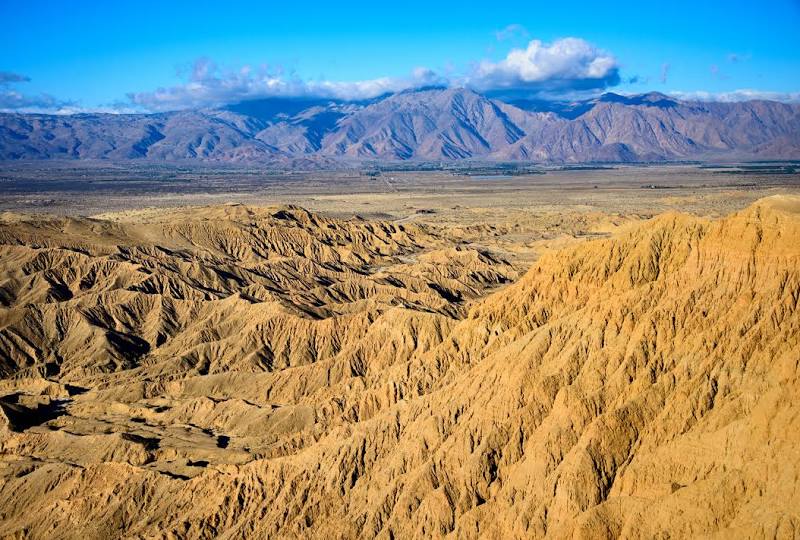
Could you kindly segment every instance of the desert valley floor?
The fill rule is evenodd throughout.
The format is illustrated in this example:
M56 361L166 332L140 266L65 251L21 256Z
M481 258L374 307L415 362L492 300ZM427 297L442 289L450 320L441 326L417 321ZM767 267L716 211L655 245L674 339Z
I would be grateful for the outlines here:
M563 169L516 175L436 171L271 173L257 170L7 164L0 171L0 538L397 538L798 537L800 530L800 188L795 166L672 166Z

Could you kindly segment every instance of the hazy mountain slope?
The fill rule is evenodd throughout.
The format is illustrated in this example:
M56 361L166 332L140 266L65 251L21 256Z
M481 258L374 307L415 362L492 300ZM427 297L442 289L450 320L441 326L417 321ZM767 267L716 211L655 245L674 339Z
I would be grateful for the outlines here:
M206 113L199 110L151 115L86 115L64 116L34 115L0 115L0 153L3 159L139 159L143 158L156 160L209 159L229 161L256 159L276 154L276 149L254 138L252 121L229 113Z
M609 95L587 105L585 112L570 121L551 124L540 130L528 129L529 136L499 153L498 157L509 159L527 159L531 156L546 160L581 161L585 160L614 161L697 159L729 156L754 157L770 154L780 157L794 156L800 140L800 107L776 102L754 101L745 103L713 104L677 101L657 92L633 98Z
M263 211L232 207L179 216L173 229L161 216L135 227L101 221L32 221L9 216L3 226L3 334L26 337L2 353L15 378L1 381L0 534L58 538L121 536L257 538L404 537L792 537L800 525L795 510L800 504L797 401L800 379L800 199L774 196L717 222L674 213L660 216L610 239L590 241L542 257L518 282L450 315L436 307L443 294L415 293L416 284L453 283L446 296L498 281L486 271L499 266L470 251L461 257L429 254L441 240L430 230L367 222L329 220L292 208ZM58 309L53 328L74 336L81 318L92 328L124 328L154 347L129 365L92 366L78 350L52 356L61 373L50 381L33 376L43 361L8 360L10 351L31 347L51 353L61 345L22 331ZM326 262L286 276L282 291L253 295L250 289L306 255ZM401 270L395 257L421 249L417 262ZM355 294L365 276L376 287L368 294ZM67 235L58 248L34 239ZM135 285L161 279L175 286L142 288ZM387 266L363 276L365 264ZM307 281L325 278L322 290Z
M354 113L340 122L336 131L328 135L323 142L323 153L329 154L388 159L457 159L486 155L519 139L524 134L495 103L469 90L457 89L433 89L418 91L404 92L387 98Z
M524 109L462 89L432 88L403 92L367 102L350 103L314 100L261 100L220 109L141 115L89 115L61 116L0 114L0 159L90 158L171 160L190 159L221 161L266 161L301 157L400 160L455 160L469 158L555 162L616 161L620 162L701 159L797 158L800 147L800 105L763 101L736 103L683 102L657 93L629 97L607 94L595 100L566 104L517 101Z
M288 153L297 154L308 154L320 150L325 136L336 129L338 121L347 116L347 111L354 108L345 108L338 106L314 106L286 119L279 120L257 133L256 138Z

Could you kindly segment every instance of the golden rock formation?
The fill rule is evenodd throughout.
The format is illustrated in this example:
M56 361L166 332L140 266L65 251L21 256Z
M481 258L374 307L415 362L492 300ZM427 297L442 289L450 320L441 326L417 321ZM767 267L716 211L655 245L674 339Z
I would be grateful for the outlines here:
M44 538L264 538L401 538L794 537L800 534L800 381L800 199L778 195L717 221L676 214L664 214L606 239L586 241L543 255L519 280L515 267L495 254L452 242L444 231L420 224L327 219L295 207L260 209L231 206L167 213L147 213L123 220L35 218L5 214L0 225L0 536Z

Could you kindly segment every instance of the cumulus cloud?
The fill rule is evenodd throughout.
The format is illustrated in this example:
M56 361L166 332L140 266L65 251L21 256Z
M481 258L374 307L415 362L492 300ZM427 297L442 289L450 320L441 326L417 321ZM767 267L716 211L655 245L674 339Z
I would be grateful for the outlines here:
M130 104L147 110L158 111L214 106L255 99L274 97L296 98L301 97L335 99L349 101L370 99L384 94L428 86L465 86L480 91L519 91L534 94L577 92L603 89L621 83L618 63L612 55L579 38L564 38L549 44L538 40L531 41L525 49L512 49L504 59L496 63L485 61L478 63L465 75L443 75L427 68L418 68L405 77L382 77L357 81L309 80L285 74L279 69L247 66L234 69L224 69L204 57L179 72L186 81L175 86L127 94ZM511 25L498 33L498 39L519 34L525 30L520 25Z
M614 56L582 39L571 37L557 40L549 44L538 40L531 40L525 49L512 49L503 60L496 62L485 60L479 63L471 74L467 78L467 85L482 91L510 89L515 90L526 90L531 93L603 89L620 83L619 64Z
M667 93L672 96L684 100L696 101L719 102L737 102L755 100L762 100L779 101L789 103L800 103L800 92L785 92L767 91L751 89L741 89L732 91L715 93L703 91L693 91L689 92L679 91L672 91Z
M58 113L66 111L73 112L74 102L60 99L48 94L29 95L16 90L11 87L17 83L25 83L31 80L28 76L6 71L0 71L0 112L25 112L48 113Z
M12 90L0 90L0 111L7 112L43 113L52 114L71 114L82 111L74 101L60 99L48 94L28 95Z
M353 81L302 78L278 68L245 66L225 69L206 57L178 69L182 82L173 86L127 94L127 100L85 110L74 102L59 99L47 94L27 95L17 90L17 86L31 80L27 76L7 71L0 72L0 110L11 111L68 113L75 112L110 112L125 113L149 111L162 111L219 106L250 100L268 98L302 98L350 101L365 100L392 93L430 86L467 87L498 98L581 99L595 97L599 92L620 84L647 84L650 79L637 76L621 77L619 64L614 55L580 38L568 37L548 43L534 38L523 48L513 48L499 61L483 60L460 72L452 66L445 69L444 74L425 68L419 68L402 77L382 77ZM673 92L674 96L686 99L736 101L751 99L769 99L798 102L798 94L747 90L739 90L722 94ZM527 36L525 29L519 25L510 25L496 33L498 41ZM658 80L666 85L670 72L670 63L663 63ZM713 77L723 77L718 65L710 67ZM730 55L727 59L732 62L742 61L742 57Z
M250 66L226 70L222 69L209 59L203 58L196 61L189 71L188 80L183 84L148 92L129 93L128 98L133 104L153 111L213 106L260 98L277 97L296 98L300 97L337 99L349 101L368 99L385 94L423 86L446 84L447 80L427 68L416 68L408 77L385 77L356 81L304 80L297 77L286 77L280 70L272 71L263 66L255 69Z

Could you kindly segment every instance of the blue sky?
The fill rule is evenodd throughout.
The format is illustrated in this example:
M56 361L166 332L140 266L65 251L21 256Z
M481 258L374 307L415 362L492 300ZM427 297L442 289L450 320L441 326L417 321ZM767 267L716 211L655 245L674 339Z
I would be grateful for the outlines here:
M640 92L655 90L689 96L733 99L749 96L796 100L800 91L800 1L724 2L508 2L444 2L408 0L403 2L167 2L45 2L4 0L0 5L0 20L4 21L0 47L0 109L170 109L266 95L315 94L347 98L431 82L475 87L482 90L517 89L537 97L571 98L603 91Z

